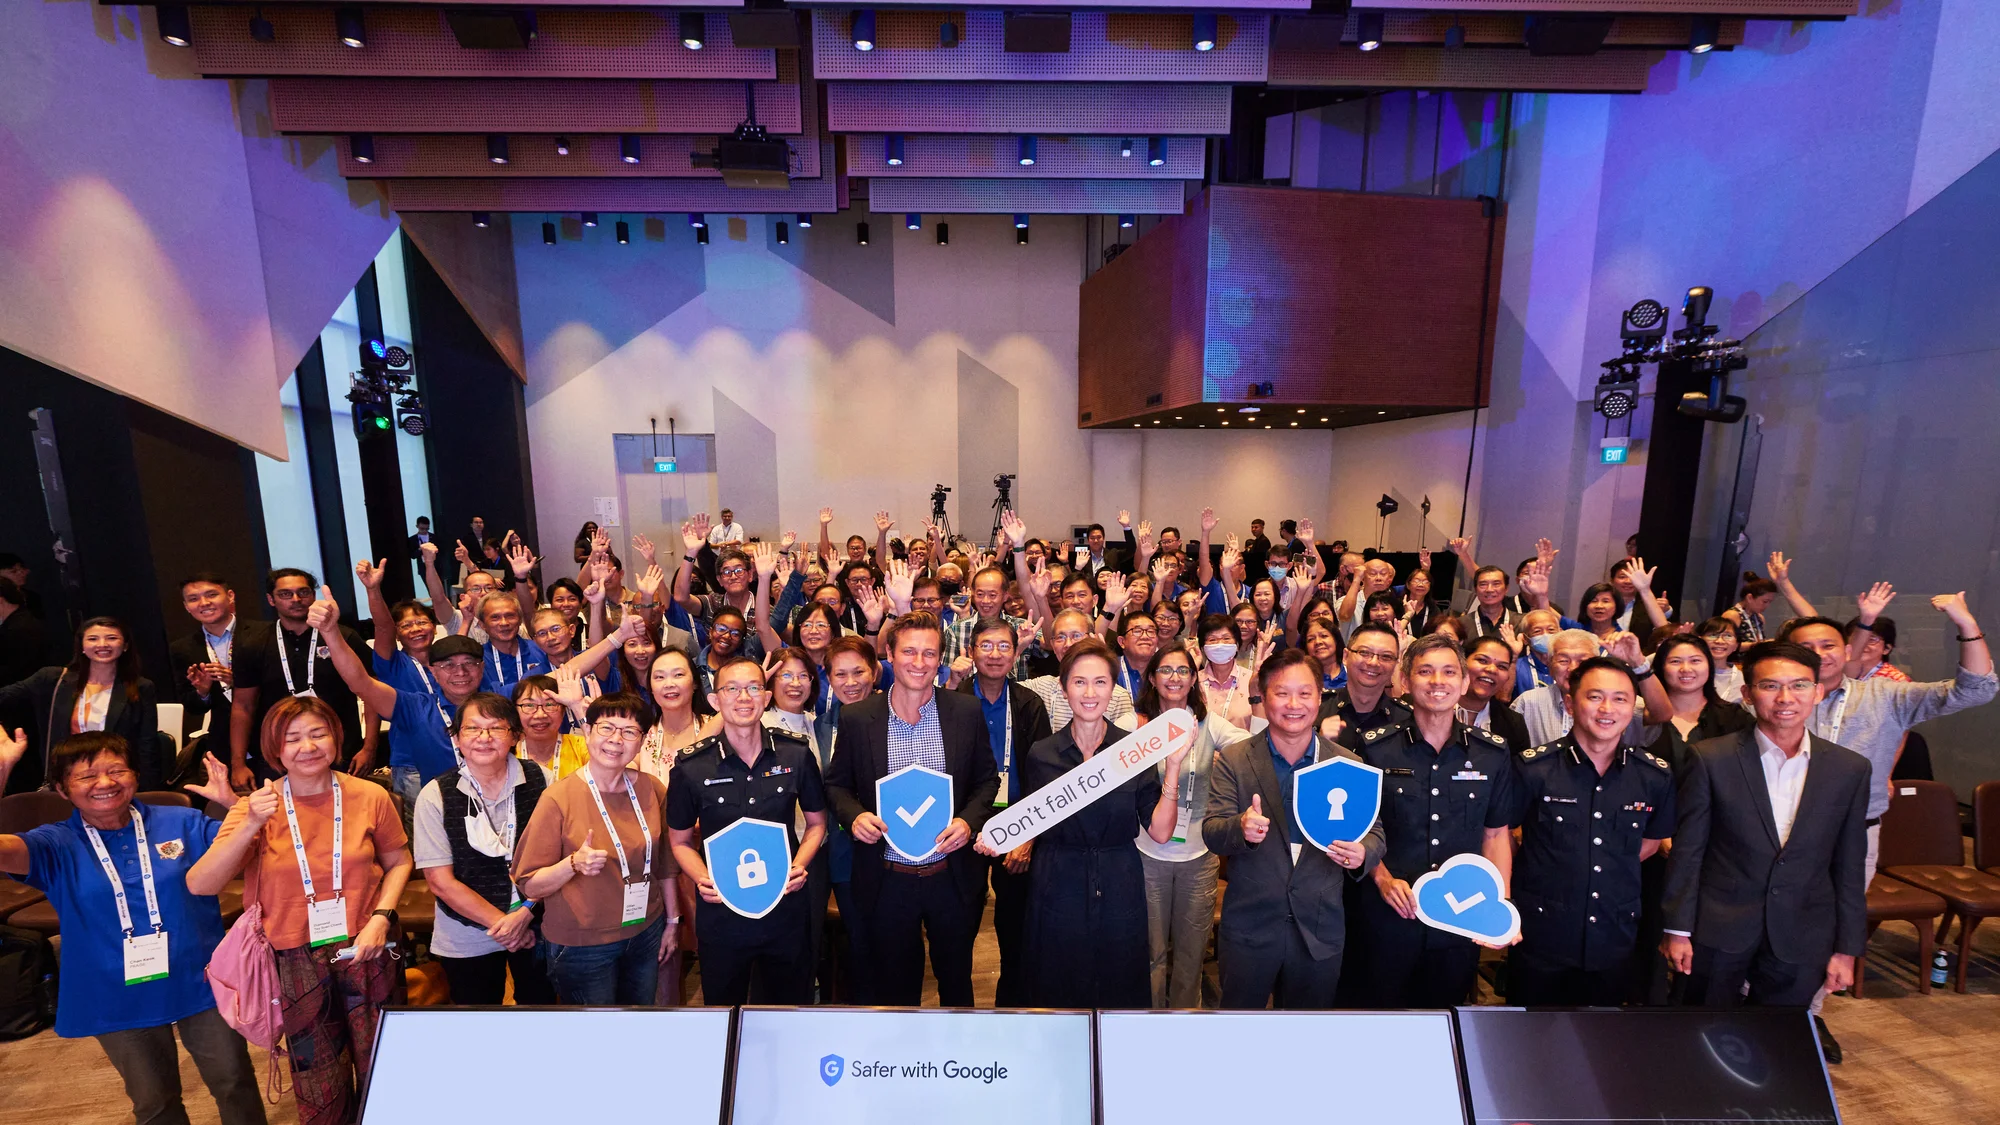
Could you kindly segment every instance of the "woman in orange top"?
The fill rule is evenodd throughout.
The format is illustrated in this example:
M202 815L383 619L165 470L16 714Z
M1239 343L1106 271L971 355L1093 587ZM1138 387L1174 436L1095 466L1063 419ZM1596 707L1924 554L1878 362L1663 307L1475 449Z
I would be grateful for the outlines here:
M195 894L216 894L240 871L245 877L245 902L262 905L264 932L276 951L283 1027L290 1056L301 1125L346 1125L354 1120L372 1051L378 1008L402 997L403 973L388 945L401 929L395 911L413 867L409 842L387 790L337 770L343 728L331 705L313 696L283 698L264 718L260 743L265 761L279 763L285 773L234 805L211 848L186 876L189 889Z

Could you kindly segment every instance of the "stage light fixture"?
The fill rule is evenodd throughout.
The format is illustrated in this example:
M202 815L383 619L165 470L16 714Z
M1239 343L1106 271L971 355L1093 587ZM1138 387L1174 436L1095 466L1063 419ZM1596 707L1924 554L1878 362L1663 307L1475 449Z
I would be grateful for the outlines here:
M1016 238L1018 245L1028 245L1030 238L1030 231L1026 225L1021 225L1017 227Z
M555 224L551 221L544 221L542 224L542 237L545 245L555 246L557 240Z
M508 137L503 134L489 134L486 138L487 155L490 162L497 165L505 165L509 163L509 144Z
M871 9L857 9L851 15L851 39L853 47L860 51L872 51L875 46L875 12Z
M340 42L349 48L360 49L367 46L365 20L362 8L358 5L343 5L335 9L336 32Z
M363 164L372 164L374 160L374 150L371 134L353 134L349 136L350 152L355 162Z
M710 241L710 237L709 228L705 225L695 229L696 241L698 245L707 245Z
M796 223L802 229L810 229L813 224L811 213L798 213L796 217Z
M869 225L865 222L857 223L856 230L857 245L866 246L869 244Z
M192 40L191 25L187 5L160 5L155 8L159 38L170 45L178 47L190 47Z
M565 136L557 136L555 139L555 150L557 155L562 156L566 156L570 155L570 146L569 139Z
M1378 11L1357 13L1357 44L1361 51L1374 51L1382 45L1384 30L1384 15Z
M778 244L784 245L789 243L789 225L783 221L777 221L775 225L775 239Z
M276 39L275 27L258 9L249 22L249 30L254 40L263 43L274 43Z
M1616 419L1629 416L1638 406L1639 384L1636 378L1627 378L1628 372L1615 371L1608 374L1601 379L1595 390L1593 409L1608 419Z
M1014 222L1014 226L1018 229L1026 229L1029 224L1029 216L1025 213L1016 213L1013 218Z
M949 245L949 231L948 224L944 222L938 222L936 230L936 239L937 245L944 246Z
M1120 146L1120 157L1127 158L1131 157L1133 150L1133 141L1129 138L1121 139Z
M1720 17L1711 15L1698 15L1691 18L1691 25L1689 51L1695 54L1705 54L1711 52L1718 44L1720 29Z
M954 48L959 44L960 30L957 24L949 19L940 24L939 39L939 47L946 49Z
M1199 52L1206 52L1214 49L1217 41L1217 16L1212 13L1198 13L1193 16L1193 49Z
M1261 407L1253 405L1245 405L1238 408L1238 414L1254 415L1261 412Z
M1136 223L1136 215L1128 214L1119 215L1119 225L1121 229L1129 229L1135 227Z
M427 430L427 412L420 404L414 407L407 407L399 412L399 426L407 434L413 437L421 437Z
M1036 163L1037 151L1037 137L1030 135L1023 135L1017 139L1017 155L1018 163L1022 166L1031 166Z
M472 217L473 225L479 229L487 229L490 225L490 214L487 212L473 212Z
M890 166L901 166L904 162L904 137L900 134L888 134L884 139L885 163Z
M622 162L635 165L641 162L640 142L638 136L634 134L622 134L619 140L620 158Z
M691 228L700 229L705 229L707 226L704 213L688 213L688 224Z
M1445 33L1444 47L1449 50L1456 50L1464 47L1466 38L1465 30L1462 24L1455 17Z
M906 213L905 224L907 230L917 230L921 229L921 215L918 213Z
M629 244L630 238L630 228L628 222L624 220L618 220L615 225L616 242L622 245Z
M692 50L701 50L705 44L705 15L697 12L684 12L679 15L678 20L680 38L685 48Z
M1148 144L1148 161L1150 166L1157 167L1162 166L1166 162L1167 146L1165 137L1156 136L1149 139Z
M580 220L583 227L590 228L596 228L599 224L598 213L594 212L582 212L580 215Z

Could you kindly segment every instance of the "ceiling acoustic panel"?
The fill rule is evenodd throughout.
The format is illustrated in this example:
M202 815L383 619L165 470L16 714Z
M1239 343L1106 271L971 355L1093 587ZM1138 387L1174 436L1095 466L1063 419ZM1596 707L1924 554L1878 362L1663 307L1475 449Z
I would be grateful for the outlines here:
M726 214L833 212L845 205L836 175L823 175L814 179L794 179L787 190L730 189L718 179L497 179L394 179L385 181L391 206L398 211L432 211L658 213L691 212ZM821 141L821 167L832 168L832 142Z
M866 53L852 48L849 11L816 9L813 14L814 74L823 79L895 79L1035 81L1157 81L1259 83L1265 79L1268 20L1263 14L1218 16L1215 48L1202 53L1192 49L1193 14L1078 11L1072 15L1071 49L1065 53L1008 53L1003 49L1004 12L991 9L944 11L884 11L877 14L875 49ZM960 29L956 46L940 47L940 27L948 21Z
M744 5L742 0L536 0L534 5L537 9L560 8L590 8L613 9L660 8L741 9ZM429 8L449 6L465 7L464 0L398 0L398 3ZM259 6L269 9L311 5L320 6L323 0L266 0ZM1258 4L1259 7L1282 7L1286 4Z
M1165 163L1157 168L1148 165L1146 137L1130 139L1131 156L1121 156L1128 142L1120 138L1039 136L1034 166L1021 166L1014 135L970 134L908 135L903 138L903 163L897 167L886 164L885 136L881 134L846 134L846 167L851 176L914 178L959 177L1004 178L1195 179L1203 177L1205 142L1201 137L1168 137Z
M1184 84L986 83L873 81L828 83L826 96L830 129L836 132L1018 133L1119 136L1145 134L1192 136L1219 135L1228 133L1231 91L1229 86Z
M1841 18L1858 14L1859 0L1365 0L1364 7L1375 9L1410 9L1449 12L1520 12L1525 9L1539 12L1601 14L1626 13L1699 14L1750 17Z
M1185 207L1185 188L1180 180L1112 180L938 179L872 179L869 184L869 209L878 213L959 213L1108 214L1131 213L1179 215Z
M357 49L345 46L337 39L332 6L286 5L262 10L277 35L274 43L257 42L249 32L250 11L241 6L199 6L191 9L196 66L207 75L326 75L404 77L732 78L775 79L775 51L734 47L725 15L705 16L705 48L692 51L681 44L675 14L649 11L552 11L537 14L537 34L530 47L516 51L460 48L442 11L432 8L366 7L367 46Z
M272 120L281 133L699 133L732 131L747 115L744 82L727 80L404 79L278 78L269 81ZM755 83L757 119L775 134L799 134L802 128L801 93L794 74L789 81ZM780 75L789 69L781 58Z
M1382 34L1384 44L1442 46L1453 26L1461 30L1467 47L1521 48L1524 40L1526 18L1519 14L1472 14L1457 16L1429 11L1385 13ZM1693 30L1691 18L1686 16L1636 14L1616 17L1604 41L1605 48L1641 48L1686 49ZM1358 16L1352 12L1344 17L1303 16L1281 17L1273 30L1273 42L1289 48L1294 46L1292 31L1330 37L1337 28L1339 41L1351 45L1358 42ZM1741 17L1721 20L1716 46L1726 50L1742 44L1745 22Z
M334 137L343 175L356 178L507 178L590 177L645 178L649 177L720 178L720 170L692 167L691 153L714 151L717 135L643 134L639 136L641 161L635 165L621 160L619 135L589 134L569 137L570 155L559 155L553 134L510 135L507 165L491 163L483 135L474 134L376 134L372 139L373 163L363 164L353 161L347 134ZM821 168L817 138L809 135L792 140L792 176L808 178L819 176Z
M1257 11L1283 10L1302 11L1310 8L1312 0L1091 0L1094 9L1111 9ZM1004 6L1011 9L1057 9L1070 10L1075 7L1075 0L1010 0ZM874 8L935 7L934 0L878 0Z
M1524 49L1472 49L1448 51L1422 47L1384 46L1368 53L1347 45L1333 50L1309 50L1279 47L1272 50L1269 83L1275 87L1354 87L1378 89L1495 89L1529 92L1644 92L1650 67L1661 57L1659 51L1643 50L1602 51L1590 56L1532 56Z

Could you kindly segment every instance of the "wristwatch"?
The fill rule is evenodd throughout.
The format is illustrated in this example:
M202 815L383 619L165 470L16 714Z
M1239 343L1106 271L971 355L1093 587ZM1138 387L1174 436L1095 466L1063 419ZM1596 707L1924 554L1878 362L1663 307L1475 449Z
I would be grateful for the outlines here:
M1648 663L1633 667L1628 667L1629 672L1635 680L1649 677L1655 674L1653 667Z

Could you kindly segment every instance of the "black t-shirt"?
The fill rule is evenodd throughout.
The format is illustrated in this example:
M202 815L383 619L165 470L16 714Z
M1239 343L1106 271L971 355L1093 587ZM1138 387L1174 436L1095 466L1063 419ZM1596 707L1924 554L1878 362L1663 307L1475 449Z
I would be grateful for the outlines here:
M328 703L340 718L343 728L343 757L352 756L362 744L363 732L356 698L336 670L318 632L311 630L295 634L272 621L243 622L238 625L233 658L236 685L258 690L248 755L259 757L263 716L283 697L310 692ZM368 668L370 650L352 629L341 625L340 634ZM279 659L279 637L283 637L283 660Z

